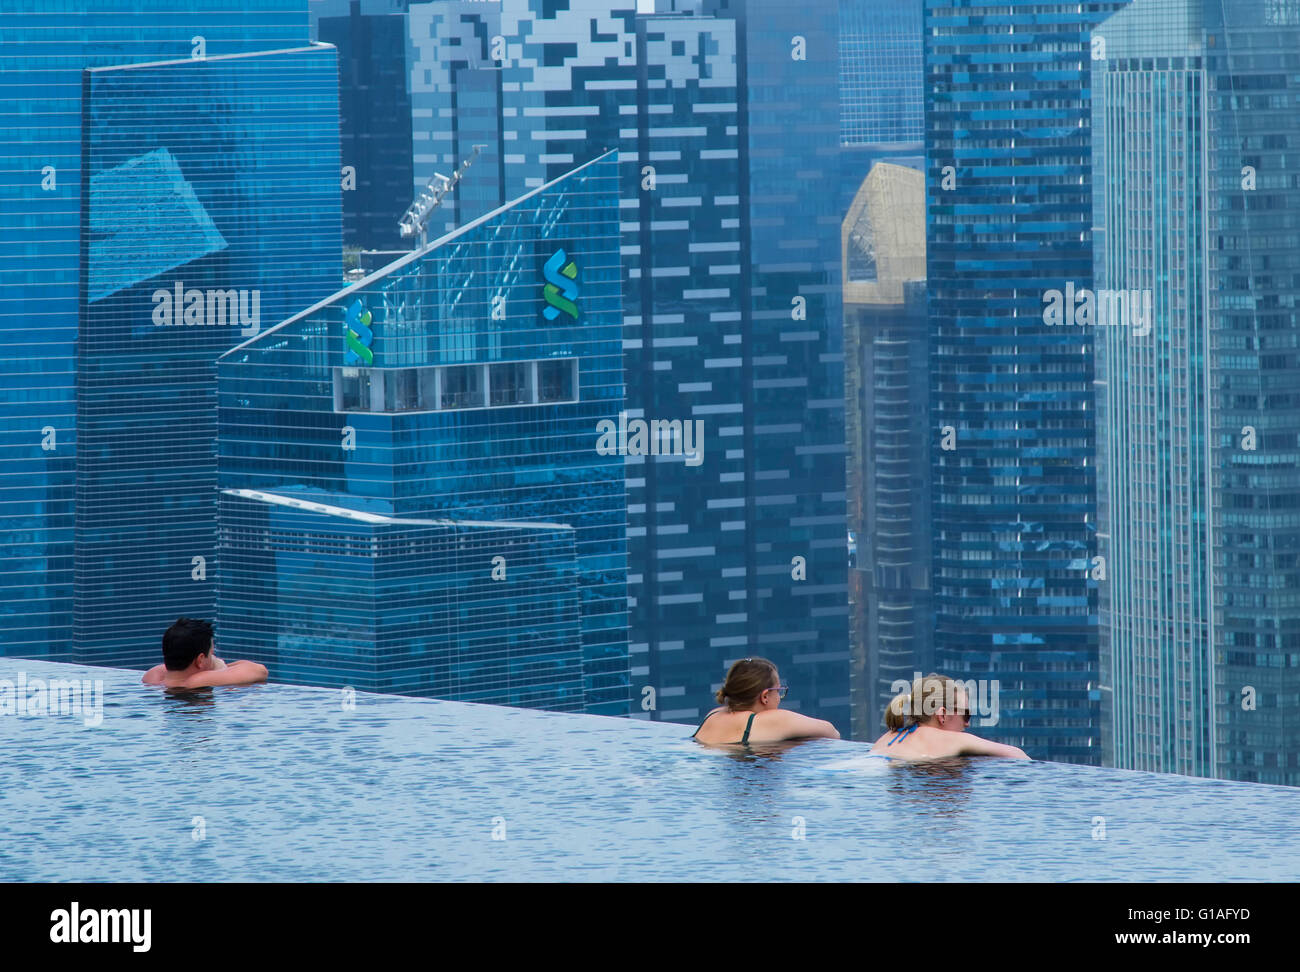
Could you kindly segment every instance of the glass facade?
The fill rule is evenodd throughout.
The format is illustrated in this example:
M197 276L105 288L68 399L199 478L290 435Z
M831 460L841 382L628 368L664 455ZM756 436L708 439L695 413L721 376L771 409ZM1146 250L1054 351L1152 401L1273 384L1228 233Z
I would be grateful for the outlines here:
M1097 329L1095 338L1098 451L1098 554L1104 558L1105 578L1099 583L1103 758L1125 768L1214 776L1210 597L1211 585L1209 318L1205 302L1207 184L1204 152L1205 74L1197 4L1178 0L1135 3L1095 28L1092 37L1103 45L1093 63L1094 192L1097 199L1095 278L1098 291L1151 294L1151 319Z
M834 3L801 8L778 0L752 0L740 6L719 2L714 13L737 18L738 100L742 124L740 204L743 226L738 292L744 296L739 342L744 515L746 639L751 649L791 668L790 684L799 686L800 706L846 729L850 720L847 590L843 325L839 236L843 211L829 188L838 178L839 111L838 10ZM790 118L798 117L798 138L791 138Z
M84 80L83 129L87 178L82 209L87 290L77 342L77 434L73 638L76 661L107 665L156 664L160 634L178 616L211 617L215 608L216 496L216 357L338 288L341 278L337 72L334 49L317 46L292 50L89 70Z
M878 162L867 176L846 216L843 230L846 408L850 639L852 654L853 738L872 739L879 735L884 707L896 693L894 683L934 669L930 588L930 473L928 452L916 445L928 441L928 334L925 311L925 201L923 172L906 166Z
M520 151L526 146L518 143L519 105L527 75L515 75L508 44L513 40L517 57L520 36L508 36L503 27L502 0L443 0L410 5L407 58L409 65L416 192L437 173L449 176L466 160L473 160L458 184L429 222L431 234L445 233L501 205L505 200L541 183L526 183L519 173ZM608 146L596 143L577 162L585 161ZM522 3L513 3L518 18L530 15ZM509 123L506 117L507 93L511 107Z
M1044 294L1092 287L1089 29L1123 5L1011 0L990 17L976 0L926 0L925 21L927 213L927 276L930 296L935 640L938 669L960 679L999 680L1000 722L983 730L994 739L1022 747L1034 758L1096 763L1100 760L1096 583L1089 570L1096 545L1092 336L1080 328L1052 328L1044 320Z
M353 2L346 16L321 16L322 10L313 10L316 26L315 38L338 49L341 139L344 243L349 247L384 250L407 248L399 233L399 220L416 195L414 186L410 97L408 91L406 19L399 7L387 1L364 5Z
M0 654L72 657L74 553L77 455L77 339L80 298L84 191L81 127L83 68L301 47L307 40L307 0L197 0L181 5L172 0L136 0L128 13L117 0L64 0L54 10L48 0L8 0L0 10L0 249L5 265L5 287L0 289L0 317L5 323L0 369L0 629Z
M274 494L249 490L223 490L220 516L223 563L221 648L232 657L257 659L272 667L278 681L565 711L584 711L585 702L574 528L560 523L499 523L394 517L319 502L328 496Z
M1300 580L1300 521L1295 510L1300 494L1300 359L1296 351L1300 324L1300 183L1295 176L1295 158L1300 149L1300 4L1294 0L1247 0L1230 4L1205 3L1209 134L1207 149L1211 195L1206 227L1211 240L1209 306L1215 339L1212 363L1212 453L1218 486L1212 569L1223 578L1214 595L1216 758L1220 776L1246 781L1300 785Z
M621 716L628 712L626 496L622 455L599 450L602 421L617 423L624 409L617 162L608 154L467 225L226 353L219 362L221 527L220 637L250 657L277 645L277 661L304 683L359 686L361 674L386 690L557 707L576 705L565 686L579 673L583 710ZM359 574L346 624L304 609L303 572L323 571L328 563ZM289 525L310 535L302 551L280 525L289 499L327 507ZM449 579L427 563L444 564L463 581L460 606L446 607ZM309 645L314 630L330 645L301 657L293 647ZM568 599L575 605L576 634L564 628ZM364 376L370 407L351 408L344 401L363 403L358 381ZM542 693L547 670L559 681ZM408 545L418 535L428 555Z
M839 0L840 111L842 144L889 143L909 145L919 149L923 140L924 104L922 20L923 0Z
M1300 192L1286 172L1288 154L1300 144L1294 109L1300 98L1300 4L1245 2L1225 7L1200 0L1143 0L1103 23L1093 34L1105 42L1104 57L1093 62L1097 105L1097 206L1105 242L1097 258L1110 289L1147 288L1154 294L1150 334L1110 328L1099 346L1098 414L1102 435L1101 526L1111 574L1102 596L1105 756L1113 765L1269 783L1300 784L1300 728L1292 715L1300 694L1300 603L1287 592L1300 584L1300 532L1293 511L1300 483L1293 447L1300 433L1296 346L1300 235L1293 218Z
M631 675L640 717L686 722L705 714L730 662L749 653L772 656L793 686L789 704L847 727L849 710L844 511L843 368L839 279L839 200L812 187L838 185L838 9L794 12L774 3L674 3L653 16L598 0L411 4L410 9L412 100L417 182L464 159L471 140L486 145L466 174L460 219L496 197L534 187L605 149L619 149L625 321L623 336L630 418L704 422L704 461L696 467L670 455L627 457ZM789 139L790 112L800 112L801 139ZM454 143L452 117L474 129ZM493 117L489 91L499 90L499 114Z

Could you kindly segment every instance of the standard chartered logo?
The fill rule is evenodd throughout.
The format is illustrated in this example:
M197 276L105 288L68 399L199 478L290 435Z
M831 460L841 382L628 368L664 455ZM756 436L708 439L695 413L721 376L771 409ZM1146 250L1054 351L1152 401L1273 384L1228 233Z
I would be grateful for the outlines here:
M359 298L346 311L344 328L346 348L344 358L345 365L354 366L363 365L370 366L373 362L373 352L371 348L374 336L370 326L373 317Z
M546 281L543 292L546 305L543 310L543 316L549 321L554 321L563 313L576 320L580 314L576 303L580 290L576 281L578 270L575 262L569 259L565 250L561 247L545 262L543 274Z

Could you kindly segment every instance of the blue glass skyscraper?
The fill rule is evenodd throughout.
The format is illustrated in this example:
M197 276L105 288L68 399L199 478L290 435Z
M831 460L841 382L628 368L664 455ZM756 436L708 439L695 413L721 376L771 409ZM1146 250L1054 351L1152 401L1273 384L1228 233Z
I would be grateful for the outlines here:
M344 241L346 247L386 250L406 248L399 234L399 220L414 197L412 122L407 66L407 25L403 7L390 2L362 4L353 0L345 15L321 16L320 10L312 10L317 23L316 39L338 49Z
M1097 289L1137 297L1127 320L1096 329L1098 456L1098 553L1106 575L1099 585L1103 757L1108 764L1153 771L1214 775L1211 464L1210 319L1206 306L1206 219L1209 196L1205 152L1206 77L1198 1L1136 2L1093 30L1094 193L1097 200L1095 267Z
M203 58L87 71L83 94L85 169L89 174L82 205L86 297L77 342L77 483L73 643L77 660L100 664L155 663L160 633L179 615L210 617L215 607L216 481L216 359L222 352L337 288L341 280L337 83L334 49L317 46L272 53Z
M843 233L844 271L846 416L848 455L849 594L854 738L868 739L878 735L884 706L897 692L897 682L934 668L930 595L929 454L917 444L928 441L928 346L925 308L925 213L923 172L910 167L881 161L872 167L846 215Z
M587 704L579 613L580 592L572 525L402 517L368 511L356 496L228 489L221 494L221 651L260 660L273 670L277 681L581 712Z
M1099 288L1151 294L1151 307L1141 326L1098 328L1101 550L1109 570L1102 591L1103 742L1106 761L1124 767L1296 785L1300 782L1300 730L1292 713L1300 686L1300 610L1290 592L1300 585L1300 531L1293 512L1300 487L1294 447L1300 431L1297 294L1300 290L1300 195L1291 160L1300 138L1295 108L1300 93L1300 4L1191 0L1137 0L1094 30L1095 147Z
M839 0L839 30L841 143L845 145L881 144L920 148L923 140L924 91L922 65L922 17L924 0Z
M458 185L431 219L430 230L437 236L471 220L540 184L521 172L530 172L541 178L539 165L522 167L516 125L524 123L518 109L528 77L526 71L505 81L511 65L500 0L442 0L412 4L408 17L408 54L416 190L423 187L437 173L449 176L466 160L473 160ZM511 96L509 122L505 112L507 91ZM592 143L591 151L601 151L602 146ZM512 169L506 172L507 150ZM528 17L526 9L515 15Z
M1011 0L992 16L975 0L927 0L925 15L927 198L927 277L930 294L935 633L938 668L961 679L997 679L1000 685L1000 720L984 731L1039 758L1099 762L1096 585L1089 572L1096 543L1091 335L1078 329L1052 328L1044 322L1044 297L1049 291L1092 286L1089 29L1123 4Z
M201 0L178 7L174 0L137 0L129 12L110 0L70 0L54 8L45 0L13 0L0 9L0 252L6 268L6 285L0 293L5 349L0 356L0 625L0 653L70 656L73 635L74 513L76 500L78 319L83 298L82 259L91 241L83 238L90 173L82 165L83 68L282 50L307 43L307 0ZM161 167L153 170L160 179L168 178Z
M630 1L504 2L410 5L416 179L453 169L475 142L486 146L465 176L466 206L487 206L496 191L512 196L554 178L595 150L619 149L625 320L623 338L631 417L705 422L705 459L696 467L670 456L630 458L628 467L632 677L642 716L685 722L705 712L729 662L750 653L775 659L792 685L790 704L847 725L849 707L845 569L843 395L837 192L839 131L837 7L797 12L775 4L675 3L668 12L639 16ZM493 90L499 90L500 115L490 117ZM454 109L462 93L473 111Z
M839 170L839 102L838 11L835 4L802 9L767 0L742 3L704 3L703 12L735 22L739 241L734 282L727 281L739 317L722 327L733 379L712 373L719 436L727 443L723 458L737 465L719 475L716 496L707 504L726 512L719 524L691 528L693 545L710 536L740 556L688 561L687 582L704 595L705 610L690 620L660 607L657 611L661 639L676 627L688 647L676 677L694 686L712 668L711 686L720 683L724 662L744 651L772 657L788 675L799 705L846 728L849 720L843 351L839 231L843 214L838 199L824 188L835 184ZM678 508L690 507L688 488L679 489ZM660 547L677 544L661 536ZM726 586L726 608L718 582Z
M231 350L220 359L221 586L218 633L229 650L270 661L302 681L617 714L628 713L625 456L602 447L602 423L624 424L617 162L608 154L462 227Z
M928 337L923 283L925 272L924 142L922 0L839 0L841 191L845 214L842 228L847 459L846 477L849 542L849 597L853 737L875 738L883 709L897 680L933 668L933 621L930 606L930 512L928 434Z

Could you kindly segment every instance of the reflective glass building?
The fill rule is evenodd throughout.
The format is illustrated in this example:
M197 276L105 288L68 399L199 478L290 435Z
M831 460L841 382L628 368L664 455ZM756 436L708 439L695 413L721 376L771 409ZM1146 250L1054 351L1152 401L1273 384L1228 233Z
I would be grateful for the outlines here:
M875 738L895 681L933 668L933 618L930 602L929 387L925 279L924 131L923 0L839 0L841 206L844 211L841 241L843 267L848 520L852 719L854 739Z
M0 303L4 348L0 356L0 654L72 657L74 545L78 432L78 321L84 299L83 265L91 245L85 224L90 172L83 165L83 68L273 51L304 46L307 41L307 0L135 0L129 13L114 0L66 0L53 7L45 0L12 0L0 7L0 250L5 274ZM238 140L231 135L229 153L239 154ZM206 230L191 222L196 243ZM137 157L163 146L142 147ZM166 180L160 156L157 177ZM168 88L155 93L165 100Z
M221 649L233 656L257 658L271 667L280 681L557 710L584 711L585 701L574 527L564 524L483 522L394 516L322 502L317 494L224 490L221 497L221 543L223 556Z
M405 2L395 4L389 0L332 4L337 15L323 16L332 6L312 3L316 30L314 39L337 48L339 73L344 244L348 247L388 250L408 247L399 234L398 222L414 197L411 109L408 86Z
M1206 224L1208 189L1205 153L1206 77L1198 2L1136 2L1094 28L1099 56L1093 63L1094 192L1097 202L1095 265L1097 288L1151 295L1151 319L1096 329L1098 453L1098 553L1105 558L1106 577L1099 586L1103 757L1112 766L1213 776L1211 501L1210 317L1206 304Z
M772 657L793 686L788 704L847 725L849 708L844 509L843 367L839 281L839 199L823 187L839 185L838 10L833 3L809 12L767 2L717 4L680 0L649 16L604 0L410 4L412 103L417 181L454 168L476 144L486 145L466 174L460 216L554 178L599 148L619 149L625 317L623 335L630 417L704 422L704 460L694 467L677 456L628 457L630 645L636 716L687 722L706 712L731 660L753 653Z
M623 458L607 429L624 427L617 162L608 154L447 235L231 350L219 360L221 525L219 635L229 652L271 660L303 682L566 708L616 715L628 712L626 496Z
M923 140L923 108L924 104L922 22L923 0L839 0L839 32L841 139L843 144L886 143L909 144L919 148Z
M95 664L156 664L160 634L178 616L211 617L215 609L216 481L216 359L224 351L337 289L341 276L337 82L334 49L316 46L263 54L216 56L136 66L92 69L86 73L83 102L86 185L83 197L84 300L77 344L77 436L73 642L76 660Z
M1100 527L1109 576L1102 588L1103 741L1106 760L1116 766L1293 785L1300 783L1300 602L1292 592L1300 585L1300 528L1294 512L1300 485L1295 447L1300 431L1297 295L1300 291L1300 191L1291 161L1300 145L1300 4L1247 1L1227 5L1199 0L1139 0L1095 29L1105 56L1094 61L1097 223L1103 229L1096 264L1107 288L1150 290L1153 299L1149 333L1130 327L1098 328Z
M413 169L416 192L437 173L449 176L466 160L473 159L456 188L432 216L429 231L436 236L480 216L544 181L540 165L523 168L536 175L533 182L521 170L522 155L515 127L524 123L519 113L526 74L506 82L512 63L503 29L502 0L439 0L410 5L407 54L413 139ZM524 4L506 4L525 18L530 14ZM593 154L611 146L595 141L588 147ZM506 94L510 94L511 118L506 122ZM586 157L577 158L565 156L570 167Z
M922 171L882 161L871 168L846 216L842 233L845 328L845 372L849 553L849 594L854 738L869 739L879 735L884 707L897 692L895 683L934 669L931 595L929 453L917 445L928 441L929 418L928 343L925 294L925 197Z
M1089 29L1123 4L1011 0L989 16L981 0L927 0L925 9L927 252L931 346L935 640L938 669L961 679L998 679L1000 686L1000 721L984 730L991 737L1020 746L1035 758L1088 762L1100 761L1096 583L1088 569L1096 546L1092 333L1044 323L1044 295L1053 290L1089 288L1092 276Z

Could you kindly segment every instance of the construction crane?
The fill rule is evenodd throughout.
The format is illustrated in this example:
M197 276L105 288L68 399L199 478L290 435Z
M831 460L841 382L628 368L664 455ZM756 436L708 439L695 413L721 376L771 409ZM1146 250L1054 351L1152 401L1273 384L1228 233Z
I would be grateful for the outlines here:
M427 242L426 237L427 223L432 213L440 204L445 196L450 193L461 179L465 171L475 160L486 145L474 144L472 154L463 161L450 177L435 173L419 196L413 201L399 221L400 236L404 239L419 236L418 246L423 247Z

